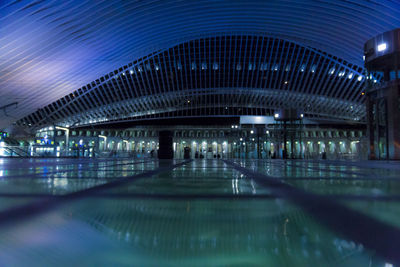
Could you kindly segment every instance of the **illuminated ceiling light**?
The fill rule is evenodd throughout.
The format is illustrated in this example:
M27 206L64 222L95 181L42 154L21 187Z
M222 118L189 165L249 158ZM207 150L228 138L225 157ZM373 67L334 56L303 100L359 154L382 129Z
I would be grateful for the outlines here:
M135 72L132 70L130 70L130 74L133 74Z
M254 132L255 131L251 130L250 133L253 134Z
M304 116L304 114L300 114L300 117L303 118Z
M375 78L374 83L377 83L377 80Z
M362 80L362 76L359 76L357 80L360 81Z
M285 81L284 84L288 84L288 81Z
M383 44L379 44L377 47L378 52L379 52L383 51L387 49L387 44L385 43L381 43Z
M334 74L335 70L335 68L333 68L329 71L329 74L332 74L330 75Z
M352 79L353 75L353 73L350 73L348 76L349 79Z
M363 57L363 61L365 61L365 54Z
M279 118L279 114L277 113L275 113L274 116L275 118Z

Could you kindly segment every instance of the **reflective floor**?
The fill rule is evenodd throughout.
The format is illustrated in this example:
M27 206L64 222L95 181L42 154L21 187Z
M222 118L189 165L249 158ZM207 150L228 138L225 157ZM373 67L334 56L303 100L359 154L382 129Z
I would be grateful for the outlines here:
M375 245L381 242L393 243L387 236L397 237L400 224L400 164L389 162L370 162L251 160L224 161L220 160L172 161L117 159L103 160L81 159L0 159L0 266L365 266L397 266L396 256ZM343 231L341 221L347 220L345 215L349 210L359 214L351 227L371 238L364 241L350 231ZM318 207L311 208L298 199L304 196L321 201ZM335 217L334 223L327 221L321 208ZM370 226L377 231L362 233Z

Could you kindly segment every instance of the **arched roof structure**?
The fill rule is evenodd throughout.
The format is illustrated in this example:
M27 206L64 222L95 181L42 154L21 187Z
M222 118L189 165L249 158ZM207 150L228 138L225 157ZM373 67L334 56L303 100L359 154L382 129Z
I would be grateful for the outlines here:
M0 108L18 102L17 110L12 106L0 111L0 128L36 112L43 113L44 107L109 74L109 73L144 59L155 53L161 53L195 40L203 40L225 36L254 36L279 40L321 53L332 62L336 61L353 70L354 74L362 74L362 47L365 41L377 34L400 26L400 2L387 0L377 1L351 0L322 1L306 0L253 1L63 1L5 1L0 4ZM337 97L338 101L351 101L354 107L363 102L355 97L360 89L356 89L351 94L353 98L343 98ZM335 90L332 94L342 95L343 88L338 84ZM286 90L290 97L297 97L293 92ZM337 117L343 119L343 114Z

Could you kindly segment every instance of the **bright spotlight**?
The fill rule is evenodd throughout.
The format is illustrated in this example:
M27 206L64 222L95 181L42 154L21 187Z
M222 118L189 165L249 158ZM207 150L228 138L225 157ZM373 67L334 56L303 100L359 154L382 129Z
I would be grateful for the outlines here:
M387 44L385 43L381 43L383 44L379 44L377 48L378 52L379 52L383 51L387 49Z

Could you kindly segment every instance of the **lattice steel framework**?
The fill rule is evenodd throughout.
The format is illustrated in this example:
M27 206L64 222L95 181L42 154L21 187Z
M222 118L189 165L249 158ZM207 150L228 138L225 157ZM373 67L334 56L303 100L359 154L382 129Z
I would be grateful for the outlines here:
M303 111L307 117L322 119L359 122L365 120L364 96L362 92L364 80L370 78L379 82L379 76L364 77L364 69L321 51L295 42L273 37L253 35L220 35L183 42L173 47L153 53L120 68L98 79L36 112L18 121L21 126L41 127L53 124L70 125L77 125L158 118L213 116L271 115L274 110L284 108L295 108Z

